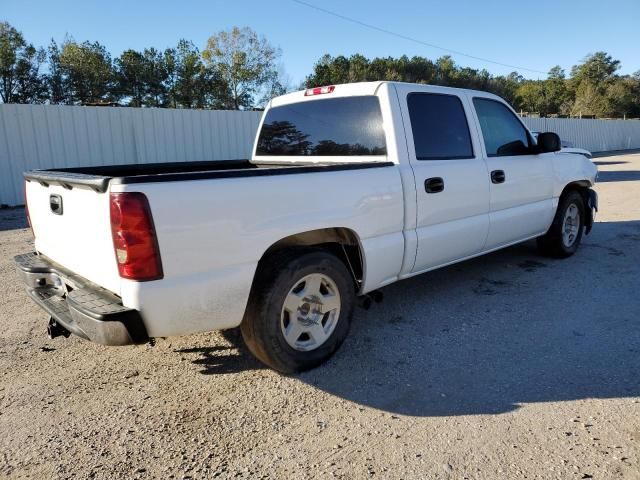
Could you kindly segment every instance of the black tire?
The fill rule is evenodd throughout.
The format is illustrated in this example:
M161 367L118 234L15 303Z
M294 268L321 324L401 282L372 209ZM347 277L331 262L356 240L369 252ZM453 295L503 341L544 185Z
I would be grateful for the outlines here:
M577 250L581 241L585 225L585 206L583 197L578 191L570 190L561 196L553 222L546 234L537 238L537 243L540 250L545 255L557 258L566 258L574 254ZM568 245L566 239L563 235L564 222L567 211L573 204L578 210L578 219L579 223L578 230L573 239Z
M291 249L271 256L263 261L256 276L243 321L240 327L244 341L251 352L263 363L275 370L284 373L292 373L311 369L321 364L334 354L348 334L355 302L355 288L353 279L343 262L334 255L326 251L305 249ZM332 332L323 343L313 350L303 351L295 349L287 342L281 327L284 302L288 294L305 277L312 274L320 274L329 278L337 288L340 295L340 309Z

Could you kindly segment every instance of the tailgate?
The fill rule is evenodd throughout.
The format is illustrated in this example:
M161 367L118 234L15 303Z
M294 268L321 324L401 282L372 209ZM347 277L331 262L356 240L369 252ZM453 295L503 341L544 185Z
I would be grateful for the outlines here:
M101 193L87 186L74 186L68 189L60 185L43 183L31 180L26 182L26 195L31 223L34 231L36 250L66 268L98 285L120 295L120 282L111 235L108 191Z

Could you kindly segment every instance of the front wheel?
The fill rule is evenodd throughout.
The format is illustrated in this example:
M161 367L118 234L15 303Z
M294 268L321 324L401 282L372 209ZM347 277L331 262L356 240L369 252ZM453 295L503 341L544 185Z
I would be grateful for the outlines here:
M330 253L319 250L292 250L272 256L261 265L241 327L242 335L250 351L260 360L271 368L284 373L290 373L310 369L326 361L338 348L348 333L355 299L355 289L353 279L342 261Z
M581 194L575 190L569 192L561 197L559 203L553 223L546 234L537 239L538 245L541 251L545 254L559 258L565 258L571 256L576 252L581 241L584 229L585 207L584 200Z

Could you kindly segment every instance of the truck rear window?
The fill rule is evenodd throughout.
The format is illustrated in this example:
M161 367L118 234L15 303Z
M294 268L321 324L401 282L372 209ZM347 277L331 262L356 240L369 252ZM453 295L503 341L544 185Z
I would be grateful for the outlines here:
M329 156L386 155L386 145L379 102L376 96L357 96L309 101L275 107L267 112L258 140L256 155L309 156Z

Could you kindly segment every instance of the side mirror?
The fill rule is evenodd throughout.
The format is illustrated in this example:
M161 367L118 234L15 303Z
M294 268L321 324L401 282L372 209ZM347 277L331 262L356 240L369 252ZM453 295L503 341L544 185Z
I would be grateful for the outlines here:
M538 134L537 140L538 152L540 153L555 152L561 150L561 142L560 138L556 133L550 132L547 132Z

